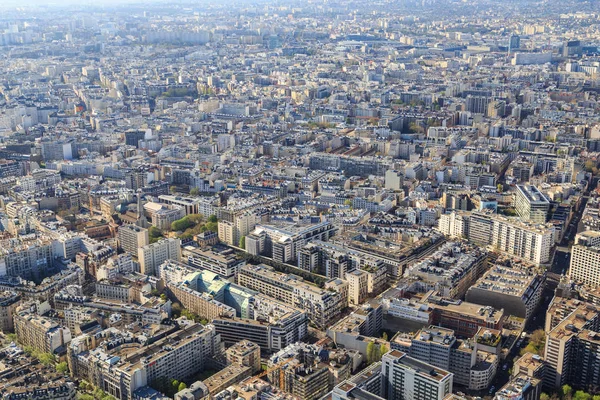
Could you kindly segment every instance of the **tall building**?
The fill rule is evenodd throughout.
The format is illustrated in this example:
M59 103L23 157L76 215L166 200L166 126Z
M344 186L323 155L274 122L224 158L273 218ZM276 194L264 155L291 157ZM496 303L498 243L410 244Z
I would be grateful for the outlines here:
M438 221L438 230L447 236L454 238L465 238L469 237L469 230L470 220L469 215L459 212L449 212L451 213L441 215Z
M35 240L29 240L25 241L18 238L14 238L4 242L0 249L0 276L4 276L21 277L27 279L36 279L43 275L47 269L52 269L54 262L54 247L53 242L46 238L39 238Z
M595 287L600 286L600 232L594 231L584 231L576 236L574 245L571 251L571 257L569 275L570 279L577 283L589 285Z
M514 34L510 36L508 46L508 50L509 56L513 50L521 49L520 48L520 36L515 34Z
M453 383L475 390L485 389L490 385L496 374L498 363L498 350L501 340L501 331L481 328L473 338L465 340L460 340L455 337L453 330L441 328L436 326L430 326L419 331L413 337L399 332L390 342L391 348L406 353L411 357L450 372L454 375Z
M507 218L486 212L475 212L470 215L469 230L469 241L482 246L491 246L497 250L517 257L537 265L549 262L555 237L554 227L549 224L524 223L514 218ZM455 229L451 227L447 229Z
M595 306L583 303L581 304L547 334L544 352L544 359L546 363L544 375L544 385L550 388L559 388L566 384L577 387L596 387L600 385L600 343L600 322L599 313Z
M546 222L548 213L550 206L550 202L542 192L534 186L530 185L516 185L515 209L519 215L524 221L528 221L537 224L542 224Z
M139 227L135 225L130 224L121 226L118 231L119 246L125 251L129 252L132 256L137 257L139 256L139 248L143 247L149 244L149 237L148 230L144 228Z
M14 314L19 304L20 296L15 292L6 290L6 291L0 292L0 330L3 332L14 332Z
M346 274L346 279L348 282L348 300L350 304L356 305L361 304L366 300L368 292L368 279L367 274L363 271L359 270L355 270Z
M382 373L383 377L382 396L389 400L403 400L407 399L418 400L442 400L448 395L452 393L453 379L453 374L447 371L437 368L432 365L415 359L398 350L393 350L383 355L382 360Z
M234 216L232 221L219 220L218 225L218 235L220 240L230 245L238 246L241 238L250 234L260 220L260 216L252 212L246 212Z
M143 246L138 249L138 255L141 273L152 276L156 276L158 271L158 267L167 260L180 261L181 257L181 240L177 238L164 238L154 243Z

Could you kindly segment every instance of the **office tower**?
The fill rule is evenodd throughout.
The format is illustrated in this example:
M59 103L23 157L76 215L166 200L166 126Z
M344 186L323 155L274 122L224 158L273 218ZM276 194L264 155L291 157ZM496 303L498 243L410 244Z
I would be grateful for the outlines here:
M570 279L577 283L589 285L595 287L600 286L600 232L592 231L586 231L577 235L575 239L575 243L571 251L571 257L569 275Z
M125 251L129 252L132 256L137 257L139 256L139 248L145 246L149 244L149 239L148 230L134 225L124 225L119 228L118 232L119 246Z
M140 272L147 275L153 276L157 275L158 267L167 260L180 261L181 257L181 240L177 238L165 238L154 243L143 246L138 249L138 253L140 268Z
M520 48L520 36L518 35L511 35L509 39L508 52L509 56L510 55L512 51Z
M382 356L382 368L383 382L382 393L383 397L389 400L403 400L409 398L413 400L443 400L448 394L452 393L453 379L453 374L429 364L415 359L398 350L393 350Z
M523 220L538 224L546 223L548 213L550 206L549 200L535 186L529 185L517 185L516 187L515 208L518 214Z

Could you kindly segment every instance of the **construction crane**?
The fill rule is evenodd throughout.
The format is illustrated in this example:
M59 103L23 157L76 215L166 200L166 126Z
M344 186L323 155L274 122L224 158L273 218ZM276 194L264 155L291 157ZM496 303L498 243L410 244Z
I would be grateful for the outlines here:
M265 370L258 375L257 376L258 379L261 379L271 373L279 370L279 388L284 391L285 385L285 372L283 367L296 359L291 358L278 363L274 366Z

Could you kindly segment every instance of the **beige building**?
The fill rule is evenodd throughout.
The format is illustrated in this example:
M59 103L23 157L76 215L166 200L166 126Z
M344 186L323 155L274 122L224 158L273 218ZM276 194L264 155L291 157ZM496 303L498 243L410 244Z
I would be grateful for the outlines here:
M356 305L361 304L366 300L368 291L368 275L363 271L359 270L355 270L346 274L346 279L348 282L348 300L350 304Z
M154 243L146 245L138 249L138 255L140 267L140 272L146 275L152 276L156 276L158 271L158 267L166 261L168 260L177 261L181 261L181 239L177 238L164 238Z
M20 296L16 292L10 291L5 291L0 293L0 330L3 332L14 332L14 314L19 304Z
M47 318L26 311L22 311L15 314L14 321L15 331L18 341L25 346L30 346L35 350L40 352L53 354L56 349L70 342L71 338L71 333L69 329L60 325L56 322Z
M119 228L118 232L119 246L125 251L129 252L132 256L137 257L140 255L138 249L149 244L149 239L148 230L135 225L124 225Z
M592 287L596 287L600 286L600 232L592 231L586 231L577 235L575 239L575 245L572 247L569 277L577 283L589 285Z
M241 268L238 277L238 284L267 295L306 312L309 319L318 326L323 328L335 321L340 314L343 302L339 293L322 289L305 281L301 278L292 274L286 274L275 271L272 267L263 264L259 265L246 265Z
M229 363L233 364L237 364L250 367L253 373L260 371L261 367L260 347L256 344L249 340L243 340L226 349L226 357Z

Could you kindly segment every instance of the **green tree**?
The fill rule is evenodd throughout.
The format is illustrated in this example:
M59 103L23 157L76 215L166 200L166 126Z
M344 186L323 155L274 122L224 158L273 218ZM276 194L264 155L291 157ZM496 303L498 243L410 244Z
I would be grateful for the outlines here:
M8 341L15 342L17 341L17 335L14 333L8 333L10 334L6 334L5 336Z
M179 392L187 388L187 385L183 382L181 382L178 387L178 390L177 391Z
M372 364L375 357L375 352L376 350L374 342L373 343L372 341L368 343L366 349L367 365Z
M504 189L503 185L499 183L498 185L497 183L497 189L498 193L503 193Z
M78 400L95 400L93 396L89 394L79 394L77 397Z
M82 380L79 385L79 389L83 391L85 391L89 390L90 386L90 385L86 380Z
M47 353L41 353L36 355L38 356L36 357L40 362L45 365L50 365L55 362L55 358L53 354Z
M388 341L388 336L387 332L383 332L382 337L383 340Z
M176 186L172 185L171 187L170 185L170 190L171 194L175 194L177 193L177 189Z
M540 398L540 400L549 400L550 398L550 396L549 395L545 393L541 393Z
M216 215L212 215L208 218L208 222L213 223L217 223L218 221L218 217L217 219Z
M65 362L61 362L57 364L56 365L56 369L58 373L64 374L68 372L69 371L68 364Z
M245 246L246 238L245 236L242 236L239 241L238 247L245 250Z
M576 391L573 398L576 400L589 400L591 399L591 395L581 390L577 390L579 391Z
M572 388L570 385L566 384L561 387L561 390L563 399L568 399L570 400L572 395Z
M600 395L594 395L592 398L592 400L600 400Z
M198 196L200 192L198 188L195 187L191 189L190 190L189 194L193 196Z

